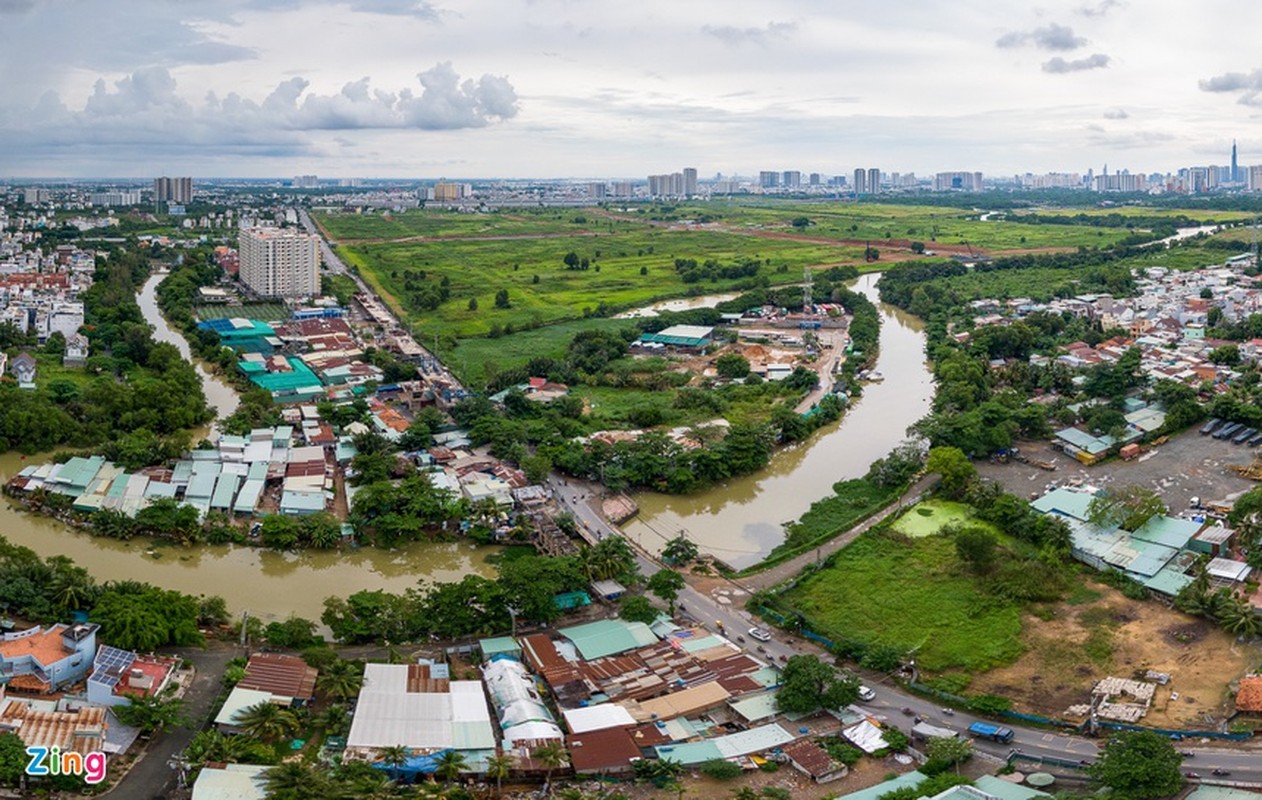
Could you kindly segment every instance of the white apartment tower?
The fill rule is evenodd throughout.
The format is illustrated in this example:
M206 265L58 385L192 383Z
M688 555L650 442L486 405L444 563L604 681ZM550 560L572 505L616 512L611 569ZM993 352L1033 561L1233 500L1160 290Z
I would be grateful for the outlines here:
M260 296L285 298L317 296L320 291L318 268L320 259L318 237L292 229L255 227L242 229L239 242L239 276L243 283Z

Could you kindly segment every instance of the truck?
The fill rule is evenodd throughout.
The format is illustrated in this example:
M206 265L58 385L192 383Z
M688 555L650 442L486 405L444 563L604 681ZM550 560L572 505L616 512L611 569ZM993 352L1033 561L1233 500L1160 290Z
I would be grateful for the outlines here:
M946 738L953 739L958 738L958 734L953 730L932 725L926 722L921 721L916 723L911 730L914 739L925 741L934 738Z
M1007 727L992 724L984 722L974 722L968 727L968 732L975 736L1006 744L1011 742L1015 735L1013 730Z

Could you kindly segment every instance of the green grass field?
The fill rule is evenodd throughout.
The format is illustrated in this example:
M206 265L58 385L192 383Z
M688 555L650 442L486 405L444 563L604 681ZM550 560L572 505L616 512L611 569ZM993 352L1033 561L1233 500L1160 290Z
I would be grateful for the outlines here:
M203 321L216 319L233 318L244 318L265 321L275 321L288 319L291 315L289 310L283 303L251 303L238 306L220 305L199 305L193 307L193 312L196 318Z
M675 267L675 258L717 261L732 266L747 258L764 262L758 274L776 284L800 281L803 267L863 260L857 247L761 239L750 236L709 231L651 230L595 237L399 243L340 246L339 253L379 289L410 312L411 319L426 335L437 334L463 338L488 334L493 324L522 328L582 318L585 309L593 311L603 303L615 310L632 309L664 299L732 290L740 279L684 283ZM407 286L409 270L414 291L448 278L451 298L432 311L418 309ZM589 270L568 270L561 260L570 250L593 261ZM495 308L495 294L502 289L509 291L510 309ZM477 300L477 310L468 309L470 298Z
M513 335L493 339L485 337L463 339L454 347L450 347L450 340L439 339L437 354L461 379L474 385L482 385L491 376L505 369L523 364L536 356L564 360L571 338L580 331L595 329L614 329L633 326L634 321L602 318L576 320L519 332ZM424 342L426 346L433 346L432 340L427 338Z
M326 214L318 215L320 223L335 242L344 242L369 239L398 239L414 237L459 237L557 235L578 235L596 232L605 233L639 226L600 217L581 209L548 210L544 211L519 210L472 214L440 210L421 210L402 213Z
M997 532L990 523L976 519L970 507L963 503L934 499L930 499L918 504L904 514L891 525L893 529L908 536L919 538L935 535L945 527L952 524L974 524Z
M838 554L831 566L808 577L782 596L788 604L810 619L815 630L826 636L849 637L915 650L917 663L930 672L956 669L980 672L1012 662L1022 654L1020 606L986 593L960 565L949 537L931 537L899 541L880 534L866 533Z

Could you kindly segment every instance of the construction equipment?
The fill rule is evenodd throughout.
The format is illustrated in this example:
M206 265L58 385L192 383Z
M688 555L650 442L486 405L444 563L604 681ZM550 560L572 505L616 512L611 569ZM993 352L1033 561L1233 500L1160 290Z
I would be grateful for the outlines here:
M1233 464L1227 465L1229 469L1242 477L1256 481L1262 481L1262 452L1254 458L1251 464L1245 465L1241 465Z

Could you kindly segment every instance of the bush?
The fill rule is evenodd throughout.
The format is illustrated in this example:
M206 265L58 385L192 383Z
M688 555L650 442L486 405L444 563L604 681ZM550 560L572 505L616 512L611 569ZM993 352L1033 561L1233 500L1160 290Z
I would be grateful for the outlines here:
M765 761L759 765L760 771L768 773L774 773L779 770L780 766L777 762L771 761Z
M969 710L979 714L996 715L1011 710L1011 701L1006 698L988 694L982 694L969 699Z
M714 779L724 781L735 779L743 773L743 769L738 765L724 759L712 759L705 762L699 767L699 771L703 774Z

